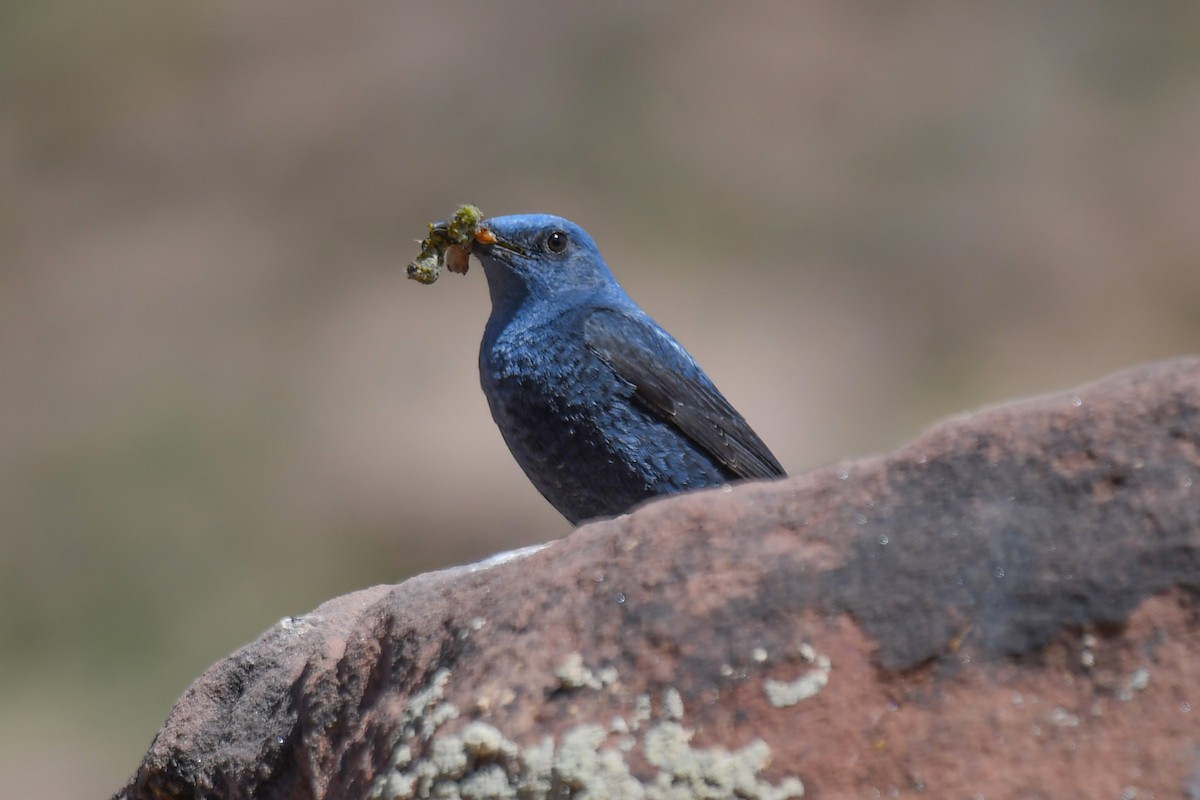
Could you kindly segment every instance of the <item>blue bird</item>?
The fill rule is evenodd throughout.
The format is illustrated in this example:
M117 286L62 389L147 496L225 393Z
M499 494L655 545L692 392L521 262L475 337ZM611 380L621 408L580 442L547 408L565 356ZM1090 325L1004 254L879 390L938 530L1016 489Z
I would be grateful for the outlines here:
M656 323L619 286L589 235L574 223L551 215L515 215L487 219L471 248L484 267L493 308L482 339L479 362L482 387L494 419L517 462L541 494L573 524L595 517L618 515L648 498L721 485L740 479L782 477L785 472L771 452L682 346Z

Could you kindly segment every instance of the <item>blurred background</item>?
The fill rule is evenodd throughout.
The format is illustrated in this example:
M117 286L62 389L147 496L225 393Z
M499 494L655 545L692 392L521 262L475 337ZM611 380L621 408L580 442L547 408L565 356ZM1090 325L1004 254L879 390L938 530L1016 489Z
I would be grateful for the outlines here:
M403 273L427 224L469 200L490 214L546 210L588 227L628 291L691 350L792 472L896 447L946 415L1099 378L1126 365L1195 350L1200 331L1200 7L1196 3L906 4L830 1L756 8L732 4L189 3L8 0L0 11L0 791L2 796L105 797L128 777L175 700L201 671L285 615L303 613L336 594L567 534L570 528L534 491L507 454L478 387L475 358L489 303L481 269L422 288Z

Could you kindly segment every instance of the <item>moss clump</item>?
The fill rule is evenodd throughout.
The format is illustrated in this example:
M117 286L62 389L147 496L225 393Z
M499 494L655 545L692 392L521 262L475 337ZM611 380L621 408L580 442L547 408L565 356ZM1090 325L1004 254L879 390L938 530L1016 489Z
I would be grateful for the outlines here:
M407 277L426 285L434 283L438 278L443 264L454 273L467 274L471 244L476 241L485 244L495 242L495 237L483 225L483 214L475 205L462 205L451 219L428 224L428 236L421 243L421 251L418 257L407 266Z

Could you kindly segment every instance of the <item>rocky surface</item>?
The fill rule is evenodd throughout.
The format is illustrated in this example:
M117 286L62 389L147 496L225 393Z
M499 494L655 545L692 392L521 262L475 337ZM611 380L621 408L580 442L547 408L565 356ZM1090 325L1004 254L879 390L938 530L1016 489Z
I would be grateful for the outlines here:
M893 455L847 463L771 484L751 484L654 502L629 515L584 526L562 541L332 600L308 615L287 619L203 675L182 697L119 798L454 798L830 798L841 797L1200 798L1200 359L1181 359L1137 368L1075 391L991 409L944 423Z

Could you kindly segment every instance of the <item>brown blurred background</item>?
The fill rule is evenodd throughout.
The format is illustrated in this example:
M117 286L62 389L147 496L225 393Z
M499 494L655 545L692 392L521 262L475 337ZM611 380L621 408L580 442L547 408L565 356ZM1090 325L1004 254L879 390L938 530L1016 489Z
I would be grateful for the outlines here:
M175 699L203 669L278 620L350 590L567 534L569 526L534 492L507 454L478 388L475 356L489 305L480 269L422 288L403 276L425 224L469 200L490 213L554 211L588 227L629 292L696 355L792 472L894 447L945 415L1020 395L1068 387L1136 362L1196 350L1200 330L1200 7L1193 3L921 4L822 2L754 8L733 4L403 4L79 2L11 0L0 8L0 796L104 797L127 777Z

